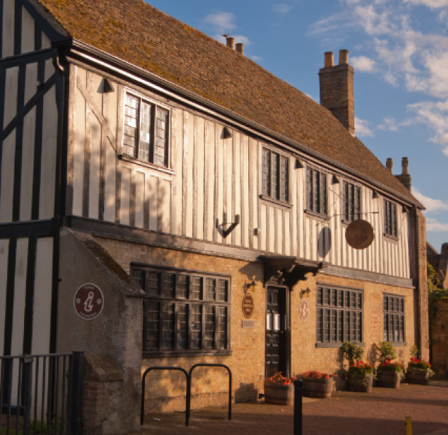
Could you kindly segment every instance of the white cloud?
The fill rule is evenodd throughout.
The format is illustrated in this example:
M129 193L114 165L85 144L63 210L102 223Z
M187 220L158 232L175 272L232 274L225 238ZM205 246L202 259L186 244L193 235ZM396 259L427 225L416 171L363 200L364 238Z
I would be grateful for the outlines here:
M443 232L448 231L448 223L442 223L432 218L427 218L426 223L426 228L428 232Z
M251 43L251 41L246 36L240 35L234 35L236 36L231 35L235 38L235 43L242 43L246 45L250 45Z
M447 7L448 5L448 0L404 0L405 3L411 3L417 5L423 5L428 7L432 9Z
M436 212L444 210L448 210L448 203L438 199L434 199L426 196L422 194L415 188L413 188L413 194L425 207L427 212Z
M355 126L356 136L362 137L366 137L368 136L372 137L374 135L373 131L369 126L369 122L365 120L360 119L356 117L355 118Z
M383 124L378 125L377 128L381 130L396 131L400 128L398 126L396 123L395 119L392 117L385 117L383 121Z
M292 4L287 4L283 3L281 4L275 4L273 8L274 12L281 14L285 14L289 13L292 9L294 5Z
M253 55L249 57L256 62L258 62L262 61L262 58L258 56Z
M228 12L218 11L219 12L212 13L206 16L203 21L208 24L213 26L216 30L215 31L219 33L228 32L235 29L237 27L235 23L236 18L233 14Z
M355 69L355 71L366 72L373 72L376 68L376 62L369 58L365 56L360 56L356 57L352 57L350 62L351 64Z

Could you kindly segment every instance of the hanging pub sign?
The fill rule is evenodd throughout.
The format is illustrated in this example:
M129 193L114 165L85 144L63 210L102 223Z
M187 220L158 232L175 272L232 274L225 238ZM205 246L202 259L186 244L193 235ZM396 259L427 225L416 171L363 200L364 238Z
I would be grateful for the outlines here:
M304 322L307 320L309 313L309 307L308 303L306 299L302 299L299 309L299 313L301 321Z
M242 309L244 317L248 319L252 316L254 308L254 303L252 295L250 293L246 293L243 297L242 305Z
M74 296L74 300L73 301L75 310L80 317L85 320L92 320L98 317L102 310L104 305L104 297L102 292L99 287L94 284L88 283L78 288Z

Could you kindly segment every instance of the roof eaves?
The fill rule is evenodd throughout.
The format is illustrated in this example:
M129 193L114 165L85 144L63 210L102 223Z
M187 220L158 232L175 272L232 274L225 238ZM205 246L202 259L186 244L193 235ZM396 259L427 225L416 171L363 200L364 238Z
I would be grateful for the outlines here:
M260 135L260 131L269 138L279 141L307 155L323 161L332 166L361 179L380 190L420 209L425 210L423 205L409 193L409 197L374 179L325 155L268 128L238 114L194 92L184 88L131 63L98 48L77 39L72 38L57 42L53 45L61 49L69 49L72 54L80 56L86 61L101 62L106 68L111 69L111 65L118 69L118 73L136 74L136 78L148 79L161 87L157 89L167 94L167 89L172 92L171 97L181 100L181 102L201 111L208 108L210 116L219 117L225 122L229 122L229 117L236 123L253 130L255 134Z

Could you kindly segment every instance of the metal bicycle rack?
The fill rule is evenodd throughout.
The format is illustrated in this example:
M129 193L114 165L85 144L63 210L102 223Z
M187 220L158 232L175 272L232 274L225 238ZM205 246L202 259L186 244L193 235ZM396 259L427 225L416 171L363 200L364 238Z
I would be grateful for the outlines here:
M197 364L196 364L191 367L189 372L190 378L190 395L191 393L191 384L192 374L193 370L197 367L220 367L224 368L228 371L229 375L229 390L228 411L228 419L231 420L231 401L232 395L231 397L232 389L231 391L232 379L232 375L230 370L229 367L223 364L222 364L201 363Z
M231 395L232 391L231 387L232 383L232 375L231 371L228 366L222 364L200 363L192 366L188 374L185 369L179 367L173 366L154 366L147 369L144 373L142 379L142 388L141 409L140 424L143 425L144 421L144 407L145 393L146 377L149 372L155 370L171 370L180 371L184 373L186 377L187 382L186 399L186 421L185 426L188 427L189 423L190 412L191 398L191 379L193 370L198 367L220 367L224 368L228 371L229 375L229 389L228 412L228 419L231 420Z
M144 407L145 391L146 377L149 372L153 370L171 370L180 371L184 373L186 377L187 383L186 407L186 427L188 427L189 418L190 410L190 377L188 373L183 368L171 366L155 366L149 368L144 372L142 380L142 390L141 409L140 424L143 425L144 421Z

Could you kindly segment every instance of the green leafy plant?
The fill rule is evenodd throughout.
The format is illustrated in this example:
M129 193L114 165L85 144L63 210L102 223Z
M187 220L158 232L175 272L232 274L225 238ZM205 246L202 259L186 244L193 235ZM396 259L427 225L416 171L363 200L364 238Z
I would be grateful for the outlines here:
M418 347L415 344L410 350L411 359L413 358L417 358L419 351Z
M429 362L417 359L418 358L410 358L410 360L408 364L408 369L407 367L408 372L425 372L429 373L429 376L432 376L436 373L431 369L431 365Z
M404 376L404 372L403 367L398 361L392 361L391 359L387 359L387 360L381 363L377 368L377 372L378 374L383 373L399 373L403 379Z
M396 358L396 354L394 349L391 343L387 341L381 341L378 345L374 343L374 346L376 354L376 361L377 361L381 364L389 360L389 361L394 359Z
M351 365L348 371L349 374L362 375L366 377L369 376L373 376L374 372L374 367L362 361L358 361Z
M354 343L348 342L349 341L344 341L343 345L341 347L342 354L344 358L348 360L350 366L362 360L364 353L364 349L360 346Z

